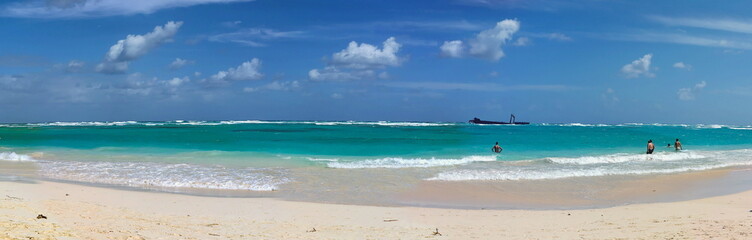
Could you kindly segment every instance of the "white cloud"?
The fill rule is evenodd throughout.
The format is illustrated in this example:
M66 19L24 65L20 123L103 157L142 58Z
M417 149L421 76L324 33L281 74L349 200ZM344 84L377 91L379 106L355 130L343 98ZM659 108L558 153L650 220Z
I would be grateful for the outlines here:
M497 25L492 29L483 31L477 35L475 39L471 39L469 42L470 47L469 54L473 56L496 61L504 56L501 46L512 37L513 34L519 30L520 25L519 21L507 19L497 23Z
M362 70L346 71L342 71L338 68L333 66L328 66L323 69L313 69L308 72L309 79L319 81L325 81L329 80L336 81L344 81L364 79L373 79L376 75L374 70Z
M686 34L682 34L659 32L639 32L641 33L625 34L609 34L602 36L606 39L622 41L653 42L659 42L698 46L713 47L740 49L745 49L747 50L752 49L752 43L743 38L736 38L732 39L727 36L712 35L704 36L694 36Z
M694 88L698 90L701 89L705 88L706 87L706 83L705 81L701 81L701 82L695 85Z
M620 100L617 96L615 90L614 90L611 88L607 88L605 92L605 93L602 94L602 97L604 101L604 104L608 105L612 105L619 102Z
M645 77L655 77L654 73L650 72L650 67L651 61L653 54L647 54L639 59L633 61L633 62L622 67L621 71L625 76L627 78L637 78L642 76Z
M128 70L128 66L129 62L104 62L97 65L96 70L98 72L108 74L117 74L124 73Z
M378 83L380 85L395 88L412 89L435 90L458 90L469 91L492 92L517 91L564 91L573 90L577 88L563 85L504 85L492 83L467 83L445 82L403 82L390 81Z
M332 55L332 64L342 67L357 69L362 69L383 68L387 66L399 66L401 63L401 59L396 55L402 45L398 44L393 36L384 41L382 49L378 49L378 47L364 43L359 44L353 40L349 43L347 48Z
M462 57L464 50L463 42L460 40L456 40L452 41L445 41L440 47L442 55L448 57L458 58Z
M236 20L238 21L232 21L222 22L221 25L225 27L232 28L234 28L242 24L242 21Z
M571 41L574 40L570 37L564 34L560 33L551 33L546 36L548 39L562 41Z
M97 71L104 73L121 73L126 71L128 67L128 63L144 55L161 44L165 42L171 41L173 36L177 33L178 29L182 26L183 22L179 22L170 21L163 26L156 26L152 32L142 35L128 35L126 39L120 40L110 48L106 54L103 62L97 66Z
M300 31L279 31L271 29L261 28L250 28L236 31L237 32L226 33L215 35L208 38L209 41L218 42L229 42L241 44L254 47L262 47L267 45L259 41L288 38L299 38L303 36L304 32Z
M195 63L193 61L180 58L176 58L171 64L170 62L169 68L173 70L179 69L186 65Z
M677 94L679 99L685 101L693 100L695 99L695 95L701 90L705 88L707 84L706 83L705 81L700 81L702 82L695 84L696 85L692 88L682 88L678 90Z
M732 32L752 34L752 21L748 20L723 19L703 18L676 18L660 16L650 16L649 19L671 26L679 26L699 28Z
M60 69L66 72L71 73L77 73L83 71L86 65L86 63L82 61L74 60L72 60L67 63L63 64L56 64L53 66L57 69Z
M375 73L379 70L389 67L395 67L400 65L405 60L397 55L401 46L393 37L389 37L383 44L382 50L372 45L364 43L359 44L354 41L350 42L347 48L333 54L332 59L324 69L313 69L308 72L309 79L314 80L330 80L341 81L365 79L372 79L378 77L388 77L388 73L385 72Z
M254 0L130 0L126 1L120 0L34 0L5 5L0 11L0 15L8 17L37 18L80 18L143 14L149 14L164 9L214 3L249 2Z
M678 90L677 94L679 99L682 100L686 101L688 100L692 100L695 98L691 88L682 88Z
M692 66L683 62L676 62L678 63L674 63L673 66L674 68L690 70L692 69Z
M342 99L343 97L343 95L339 93L334 93L330 95L331 98L336 99Z
M273 81L273 82L263 85L262 86L253 88L254 87L247 87L242 90L245 92L255 92L263 90L284 91L288 91L300 88L300 82L298 81L291 81L287 82Z
M517 38L517 40L512 44L515 46L527 46L531 44L531 40L529 38L525 37L519 37L521 38Z
M447 42L441 47L442 52L447 56L458 57L466 55L489 60L496 61L503 57L504 53L501 46L503 45L512 38L513 34L519 30L520 22L516 20L507 19L497 23L494 28L485 30L477 34L476 37L467 41L467 45L469 45L468 53L464 53L449 55L445 53L445 48L449 50L462 49L466 48L463 42L458 40L450 41L448 46Z
M170 86L177 87L189 82L190 82L190 79L187 77L180 78L174 77L173 79L166 81L166 84Z
M225 84L231 81L254 80L260 79L264 76L259 71L261 61L254 57L251 61L247 61L235 68L230 68L225 71L220 71L216 74L212 75L207 81L211 83L218 84Z
M186 76L181 78L176 77L166 80L161 80L155 77L151 78L144 78L141 73L134 73L127 76L125 80L125 84L116 88L117 92L129 95L139 95L146 96L155 95L176 98L179 94L182 87L191 82L190 78Z

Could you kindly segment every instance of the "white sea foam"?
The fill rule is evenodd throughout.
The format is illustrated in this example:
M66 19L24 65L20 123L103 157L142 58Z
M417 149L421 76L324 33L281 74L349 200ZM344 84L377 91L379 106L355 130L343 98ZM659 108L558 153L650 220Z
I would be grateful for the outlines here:
M417 158L409 159L393 157L349 162L332 162L327 164L328 167L333 168L360 169L358 168L421 168L445 166L469 164L473 162L492 161L496 161L496 156L470 156L456 159L446 159L432 158L428 159L424 158Z
M218 166L211 166L187 164L173 164L138 162L90 162L57 161L53 162L40 162L40 174L45 177L56 179L82 182L108 184L138 187L190 188L233 190L270 191L277 189L279 185L290 181L284 170L265 168L241 168L237 169Z
M614 163L640 161L673 161L706 158L704 155L691 151L684 151L682 152L660 152L652 155L642 154L617 154L594 156L587 156L572 158L562 158L554 157L546 158L545 160L555 163L562 164L589 164Z
M544 159L544 161L529 161L530 164L518 165L503 162L480 169L476 168L462 168L441 172L426 180L455 181L496 180L532 180L555 179L578 177L591 177L617 175L667 174L691 171L699 171L734 166L752 166L752 149L742 149L742 150L694 152L671 153L662 155L658 154L647 159L633 157L636 155L614 155L589 157Z
M336 162L340 160L336 158L315 158L307 157L306 159L310 160L308 161L323 162Z
M32 162L36 161L35 159L30 156L22 154L18 154L14 152L0 152L0 161L4 161L23 162Z
M745 163L723 163L662 169L620 169L604 167L600 167L591 169L581 169L577 170L567 169L562 169L543 171L530 171L508 170L495 169L491 170L458 170L439 173L433 177L426 180L452 181L505 180L534 180L557 179L577 177L591 177L615 175L637 175L677 173L682 172L707 170L733 166L746 165L751 165L752 161Z

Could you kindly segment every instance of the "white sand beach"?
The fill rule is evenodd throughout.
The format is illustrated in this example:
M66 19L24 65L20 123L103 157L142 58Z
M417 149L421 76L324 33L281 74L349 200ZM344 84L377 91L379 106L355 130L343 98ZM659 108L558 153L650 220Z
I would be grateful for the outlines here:
M33 183L6 181L0 183L0 238L7 239L712 239L752 239L752 191L710 198L676 202L628 205L599 209L571 210L471 210L432 208L363 206L297 202L268 198L224 198L123 190L44 181ZM44 215L47 219L37 219L38 214Z

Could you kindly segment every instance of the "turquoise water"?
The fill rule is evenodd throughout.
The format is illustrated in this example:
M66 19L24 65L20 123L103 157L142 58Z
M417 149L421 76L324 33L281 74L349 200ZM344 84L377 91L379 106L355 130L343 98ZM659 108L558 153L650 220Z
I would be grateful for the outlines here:
M309 181L311 172L324 175L333 172L356 175L371 174L363 170L392 169L390 173L420 181L512 181L620 175L665 174L727 167L752 165L752 126L636 124L605 125L601 124L540 124L509 126L476 125L463 123L373 122L215 121L171 121L167 122L90 122L7 124L0 125L0 161L7 164L23 162L34 165L43 178L138 187L156 187L269 191L294 187L296 182ZM664 146L679 137L687 150L678 152ZM656 155L644 155L646 141L651 138L657 146ZM504 150L501 154L492 153L490 149L497 140Z

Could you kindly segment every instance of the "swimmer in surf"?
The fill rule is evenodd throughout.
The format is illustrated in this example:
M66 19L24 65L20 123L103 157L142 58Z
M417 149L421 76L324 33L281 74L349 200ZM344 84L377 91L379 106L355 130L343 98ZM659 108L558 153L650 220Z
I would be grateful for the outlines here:
M652 141L653 140L649 140L647 146L647 150L646 154L652 154L654 150L655 146Z
M675 149L676 151L683 150L682 145L680 142L678 138L677 138L674 145L675 147Z
M492 151L498 153L499 153L503 150L502 147L500 147L498 142L496 142L496 144L492 147Z

